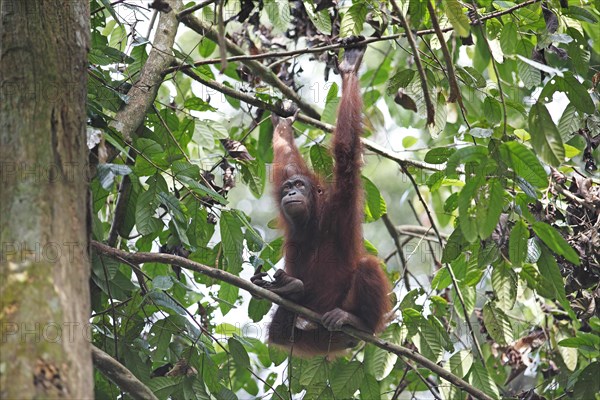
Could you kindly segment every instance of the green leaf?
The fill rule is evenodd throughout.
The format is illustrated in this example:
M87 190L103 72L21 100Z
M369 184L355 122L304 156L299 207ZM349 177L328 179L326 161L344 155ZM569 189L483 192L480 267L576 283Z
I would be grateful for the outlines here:
M484 366L482 366L480 362L475 362L472 366L470 371L469 380L471 384L490 396L495 399L499 399L500 395L497 387L495 383L488 373Z
M230 284L221 281L221 285L217 299L219 303L219 307L224 316L234 307L239 295L239 288Z
M333 169L333 159L328 149L324 146L320 144L316 144L310 147L310 157L312 166L315 172L324 177L331 176Z
M555 258L548 249L548 248L542 245L542 251L537 264L542 282L541 281L542 288L552 291L557 300L564 308L575 320L575 316L566 297L565 290L565 285L557 263Z
M230 354L238 366L242 368L246 368L250 367L250 360L247 352L243 345L236 339L232 337L228 339L228 345Z
M360 387L360 396L361 400L368 400L379 399L381 395L379 382L377 381L375 377L369 374L366 374Z
M454 261L459 255L463 253L465 249L469 246L469 244L463 235L462 230L459 225L451 234L443 250L442 259L442 263L448 263Z
M596 361L591 363L580 373L574 386L573 399L578 400L585 400L597 398L598 394L600 391L600 379L597 378L600 376L600 361Z
M406 69L396 72L388 81L386 87L386 94L389 96L395 96L399 88L406 88L410 83L412 81L416 71L411 69Z
M516 25L511 20L505 23L500 36L500 42L501 48L504 54L514 54L515 46L518 40L517 33L517 29Z
M282 32L286 32L291 16L290 17L289 3L285 0L264 0L264 8L271 22L276 29Z
M402 140L402 146L405 148L409 148L416 144L418 141L419 140L415 137L411 136L405 136Z
M183 316L187 315L187 311L165 294L162 291L152 290L148 292L147 297L150 301L150 303L160 307L164 309L165 308Z
M564 162L565 153L561 137L545 105L538 102L532 106L529 118L529 128L532 138L532 144L534 149L545 162L553 166L558 166Z
M240 162L239 164L242 175L243 181L247 184L253 195L257 198L261 198L264 192L266 177L266 172L265 165L259 160L248 161Z
M489 335L500 345L509 345L513 340L513 335L512 328L507 315L501 310L495 307L489 300L483 307L483 319L485 327Z
M304 367L299 378L301 385L306 386L312 386L321 383L326 382L327 378L329 375L330 365L326 357L321 356L317 356L307 360L303 363Z
M227 270L234 274L238 274L242 269L243 257L242 259L243 247L243 235L239 218L237 218L233 211L223 210L221 214L220 223L221 242L223 246L223 252L224 256L227 261Z
M466 15L462 8L461 4L456 0L443 0L446 15L448 18L456 33L462 37L468 37L470 32L470 27L469 20Z
M546 101L550 101L556 92L564 92L570 101L576 108L579 112L590 114L594 114L595 107L590 95L585 86L570 72L565 72L564 77L556 76L547 82L540 94L540 99Z
M363 176L362 179L365 192L365 222L367 223L372 222L378 220L381 216L387 212L387 208L386 203L383 197L376 186L367 178Z
M536 187L543 188L548 185L548 179L545 171L538 158L529 148L518 142L514 141L510 141L502 144L500 148L500 153L505 163L512 167L516 174Z
M344 398L352 398L354 394L361 384L364 377L364 369L362 363L356 361L352 361L334 369L334 375L330 383L332 391L339 397Z
M158 203L157 197L154 191L150 190L143 192L139 195L136 207L135 215L137 231L143 235L150 235L155 233L161 231L164 226L162 221L154 216Z
M518 76L521 80L526 88L530 90L539 85L541 81L541 74L540 70L532 66L519 58L518 57L516 61L517 65L517 70Z
M152 286L157 289L162 290L166 290L170 289L173 285L173 281L172 277L168 276L160 275L162 276L157 276L153 278L152 282Z
M459 224L464 237L469 243L473 243L478 237L478 221L474 216L472 210L472 202L482 182L482 178L473 178L467 182L459 194L458 200L459 218Z
M572 104L568 104L561 117L558 125L558 129L560 134L563 141L567 141L571 136L581 128L582 124L582 119L577 112L576 107Z
M222 205L227 205L228 201L221 195L219 194L211 188L209 188L199 183L194 179L187 176L179 176L178 179L183 183L188 186L189 189L198 194L202 196L207 196L214 200Z
M379 380L385 377L389 373L389 369L393 366L397 359L396 355L371 344L367 344L364 355L364 360L365 372ZM394 324L389 326L379 337L383 340L387 340L398 345L400 342L400 327Z
M305 3L305 9L311 21L318 30L322 33L326 35L331 35L332 29L331 17L330 17L328 9L317 12L314 12L311 5Z
M439 148L434 148L428 151L424 158L424 162L432 164L442 164L448 161L451 155L455 153L456 149L449 147L437 147Z
M449 158L447 162L446 169L448 176L456 175L456 171L460 163L476 162L480 162L488 157L488 150L486 147L479 145L473 145L471 146L463 147L454 152Z
M558 342L559 347L560 346L581 349L591 353L596 352L600 352L600 337L595 334L581 332L577 332L576 337L572 337L564 339Z
M516 301L518 283L518 279L515 272L513 270L506 262L502 262L494 266L491 279L492 285L496 299L496 303L501 310L508 311L512 309Z
M196 97L190 97L192 98L187 98L184 103L184 107L190 109L190 110L201 111L217 111L217 109L213 107L207 102L200 98Z
M272 304L266 300L262 300L251 298L248 307L248 315L253 322L257 322L261 321L271 308Z
M581 112L589 114L593 114L596 108L587 89L571 72L566 72L564 79L564 84L563 88L572 104Z
M520 266L525 260L527 255L528 245L529 233L527 225L523 220L519 219L515 224L510 234L509 241L509 258L512 263L516 266Z
M548 247L556 253L564 257L573 264L580 265L580 260L578 255L575 251L555 228L550 225L543 222L535 222L532 227L536 234Z
M366 21L366 17L368 10L366 3L362 2L357 2L352 5L343 16L340 26L340 37L348 37L354 35L359 35L362 31L364 22Z
M567 15L573 18L581 21L588 22L594 24L598 22L598 20L595 15L586 8L580 7L573 5L569 5L569 7L565 9Z
M478 218L478 227L479 237L483 240L487 239L492 234L498 223L500 215L503 209L504 202L503 198L504 190L498 179L492 177L488 182L485 192L485 198L480 195L484 194L480 192L477 211Z

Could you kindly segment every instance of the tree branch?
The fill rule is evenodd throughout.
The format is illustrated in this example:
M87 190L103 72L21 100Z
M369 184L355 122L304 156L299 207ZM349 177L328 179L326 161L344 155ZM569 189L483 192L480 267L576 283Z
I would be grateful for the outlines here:
M271 52L252 55L243 54L232 56L227 58L228 62L259 60L270 58L276 58L290 57L307 54L317 54L332 50L338 50L344 46L339 43L324 46L286 51ZM222 62L221 58L212 58L214 59L200 60L195 62L190 65L177 65L167 68L163 74L167 74L184 70L203 65L218 64ZM525 2L514 6L505 10L493 12L481 17L481 21L483 21L511 13L516 10L536 3L542 0L529 0ZM366 45L377 42L394 40L404 37L404 33L388 35L378 37L370 37L356 43L358 45ZM426 29L414 32L414 35L419 37L437 33L435 29ZM448 32L453 30L452 26L439 30L443 33ZM183 10L180 15L184 14L188 10ZM211 2L217 1L215 0L208 0Z
M110 247L97 241L92 241L91 245L98 252L116 259L124 259L133 263L153 262L174 265L193 271L230 284L245 290L252 294L277 304L312 321L321 323L321 315L313 311L281 297L246 280L222 270L210 267L185 258L169 254L140 252L136 253L131 253ZM373 335L349 326L343 326L341 330L351 336L372 344L385 350L410 359L431 371L452 384L466 391L477 399L486 400L492 400L492 398L477 388L471 385L415 351L411 349L382 340Z
M124 366L105 352L92 345L92 357L94 366L107 378L119 387L123 391L129 394L133 399L140 400L158 400L151 390L139 380Z
M149 56L140 73L139 79L133 85L127 94L129 100L117 113L114 120L110 123L111 127L122 133L123 137L127 142L131 142L131 137L143 122L147 112L153 103L159 88L163 81L163 71L173 63L175 59L172 52L179 23L176 17L176 13L181 7L181 0L167 0L173 10L168 13L160 13L160 16L157 29Z
M283 114L284 110L273 104L267 103L252 96L229 87L215 81L205 79L188 69L184 69L182 72L198 82L208 87L233 98L243 101L258 108L264 109L277 114ZM440 171L438 166L419 161L400 158L378 144L366 138L361 138L363 145L369 150L379 155L394 161L403 166L408 167L412 166L418 169L434 171ZM330 124L322 122L318 119L312 118L303 114L298 114L296 119L300 122L311 125L317 128L330 133L333 132L334 127Z
M138 80L127 93L129 100L117 113L110 126L120 132L127 143L131 143L132 136L142 125L148 111L155 101L157 92L163 80L162 72L166 67L174 62L172 51L179 23L176 18L176 11L181 8L181 0L169 0L169 4L174 10L168 13L161 12L152 48ZM115 207L114 218L110 228L109 244L114 246L117 241L119 232L122 226L131 191L131 180L130 176L124 176L120 187ZM126 163L131 166L134 162L128 158ZM114 154L109 159L115 158L118 150L114 149ZM130 152L132 159L136 156Z
M446 66L450 90L447 102L453 103L457 100L462 108L462 100L455 73L452 59L442 32L441 31L435 11L435 9L430 0L426 0L433 28L439 41Z
M303 100L296 92L277 77L274 72L269 69L259 62L252 60L247 60L243 63L250 69L254 75L260 76L266 83L276 88L287 98L294 101L303 112L314 118L320 118L320 115L313 106ZM219 33L211 27L191 14L187 14L179 18L181 22L200 35L204 36L216 43L220 42L219 37ZM229 39L222 38L229 52L235 55L243 55L244 51ZM164 72L169 65L163 67Z
M420 77L421 86L426 107L427 121L427 125L431 125L435 124L435 111L428 88L427 78L421 61L416 41L408 23L402 12L394 0L390 0L390 2L394 11L400 20L405 32L406 37L413 52L414 62Z

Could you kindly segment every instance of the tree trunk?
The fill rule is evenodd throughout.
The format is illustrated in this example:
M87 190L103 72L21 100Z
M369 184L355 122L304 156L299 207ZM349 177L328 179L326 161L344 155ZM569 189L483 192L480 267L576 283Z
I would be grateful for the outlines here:
M89 261L86 120L85 108L89 38L89 0L50 1L30 0L1 0L0 5L0 327L0 398L93 398L93 388L89 325Z

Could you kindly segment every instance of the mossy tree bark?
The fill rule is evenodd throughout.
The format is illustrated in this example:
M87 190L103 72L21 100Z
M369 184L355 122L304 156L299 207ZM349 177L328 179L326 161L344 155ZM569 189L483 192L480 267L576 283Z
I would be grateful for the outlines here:
M89 0L50 1L28 0L1 0L0 5L0 291L0 398L93 398L93 386L89 336L89 262L86 120L87 53L89 48Z

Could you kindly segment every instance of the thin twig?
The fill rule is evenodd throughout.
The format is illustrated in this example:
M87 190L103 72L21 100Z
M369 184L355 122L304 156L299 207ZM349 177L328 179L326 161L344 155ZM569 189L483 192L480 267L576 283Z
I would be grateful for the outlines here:
M227 58L228 62L247 61L254 61L271 58L277 59L283 57L290 57L308 54L315 54L333 50L337 50L344 47L339 43L329 45L285 51L272 52L250 55L245 54L232 56ZM168 74L203 65L217 64L221 62L220 57L206 60L200 60L191 64L177 65L165 69L164 73ZM528 0L505 10L494 12L481 17L481 21L496 18L503 15L511 13L516 10L536 3L542 0ZM356 43L356 45L366 45L377 42L395 40L404 37L404 33L388 35L378 37L370 37ZM434 29L427 29L414 32L414 35L419 37L434 34L436 33ZM453 30L452 26L441 29L442 34ZM212 2L217 0L208 0Z
M430 16L433 28L439 41L446 66L448 79L450 88L449 96L447 101L451 103L458 101L460 106L462 107L462 100L455 73L452 59L447 46L436 16L435 10L430 0L426 0L427 6Z
M314 107L303 99L289 86L279 79L275 73L260 63L254 60L249 60L244 62L254 75L259 76L268 84L279 90L286 98L293 100L304 113L314 118L319 118L319 114ZM219 33L211 26L190 14L179 17L180 22L184 23L186 26L202 36L206 37L214 42L219 43ZM226 50L235 55L243 55L244 51L240 47L226 37L221 39L225 44Z
M400 242L398 231L390 219L388 213L383 214L381 218L389 233L393 240L399 256L401 262L403 279L407 290L410 291L410 284L407 273L408 271L407 261L404 253L402 245Z
M497 64L494 58L491 47L487 39L486 34L482 20L475 11L476 20L474 25L479 27L481 40L483 40L490 55L490 59L496 78L498 87L498 91L503 112L503 133L505 137L507 133L507 110L502 83ZM477 5L475 1L471 0L475 10L477 9Z
M194 6L187 8L183 10L177 14L177 18L179 19L200 9L211 4L215 3L217 0L206 0Z

